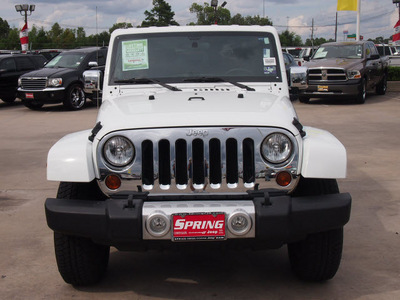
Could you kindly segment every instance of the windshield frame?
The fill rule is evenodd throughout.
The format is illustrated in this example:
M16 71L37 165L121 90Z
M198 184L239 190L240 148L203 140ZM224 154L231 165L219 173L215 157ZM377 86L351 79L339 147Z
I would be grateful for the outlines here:
M114 53L111 58L109 77L109 85L119 85L130 84L128 83L119 83L123 78L116 76L117 72L123 72L121 65L117 66L118 64L122 64L122 42L133 41L148 40L158 38L180 37L188 39L194 42L199 39L211 37L211 39L217 37L233 37L237 36L246 37L252 36L261 39L268 39L268 43L265 47L270 46L271 50L270 56L275 58L274 73L271 75L265 75L265 68L266 64L264 61L264 75L251 76L241 75L227 76L219 74L209 74L205 75L202 73L187 74L186 76L173 76L169 77L157 76L142 76L165 83L187 83L186 79L196 77L215 77L222 78L227 82L282 82L282 71L280 67L280 59L276 41L273 34L269 32L263 31L252 32L236 31L231 32L223 31L210 32L206 31L197 31L193 32L188 32L147 33L129 34L124 34L116 37L114 42L112 51ZM148 55L151 68L151 60L155 58L149 53ZM135 78L140 79L140 76L130 76L130 78ZM263 66L263 61L261 60L259 65ZM260 54L260 58L262 58L264 54ZM226 66L221 63L222 68ZM177 45L175 51L178 47Z

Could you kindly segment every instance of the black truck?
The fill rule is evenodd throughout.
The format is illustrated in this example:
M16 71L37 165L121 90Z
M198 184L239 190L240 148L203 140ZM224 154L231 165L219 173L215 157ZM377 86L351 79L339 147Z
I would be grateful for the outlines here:
M24 74L19 79L18 97L22 99L25 106L31 109L39 109L45 104L63 103L66 108L70 110L79 110L85 105L87 96L84 91L83 71L90 69L104 68L107 52L107 47L91 47L78 49L62 52L47 63L44 68ZM96 98L92 98L91 101L100 101Z

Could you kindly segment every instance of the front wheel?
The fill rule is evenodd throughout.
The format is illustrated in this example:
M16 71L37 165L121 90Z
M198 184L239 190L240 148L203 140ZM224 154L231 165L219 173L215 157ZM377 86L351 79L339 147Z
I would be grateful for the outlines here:
M334 277L339 267L342 255L343 239L343 227L340 228L308 235L304 240L288 244L288 251L291 268L298 278L309 281L321 281L328 280ZM331 194L339 193L337 182L333 179L310 179L301 177L299 184L294 192L293 196L299 196Z
M86 97L82 87L80 84L73 84L67 89L65 98L63 102L65 107L68 109L73 110L78 110L82 108L86 102Z
M367 93L366 90L366 79L364 78L363 77L361 81L359 93L356 98L356 102L357 104L361 104L365 103Z
M299 101L302 103L307 103L305 104L309 103L310 99L310 98L303 96L299 96Z
M376 87L376 94L381 95L385 95L387 90L387 75L388 74L384 73L383 77L379 83Z
M54 232L54 241L55 253L58 269L64 281L70 284L80 286L93 284L98 282L103 276L107 269L109 258L109 246L97 244L87 238L66 235L66 234ZM95 182L87 183L81 183L61 182L57 194L57 198L66 199L80 199L90 201L96 200L100 201L104 199L104 194L102 194Z

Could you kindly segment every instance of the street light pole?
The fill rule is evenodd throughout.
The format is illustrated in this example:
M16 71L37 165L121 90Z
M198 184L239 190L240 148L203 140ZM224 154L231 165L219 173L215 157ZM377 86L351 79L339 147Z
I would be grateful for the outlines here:
M215 17L215 24L219 23L218 22L217 13L218 4L218 0L211 0L211 7L215 8L214 9ZM220 7L224 8L227 3L225 0L221 5Z
M15 7L16 11L20 13L24 18L25 24L22 30L21 31L20 36L22 52L26 52L27 51L29 47L28 34L28 22L27 24L28 10L29 12L29 17L35 9L35 5L21 4L16 4Z

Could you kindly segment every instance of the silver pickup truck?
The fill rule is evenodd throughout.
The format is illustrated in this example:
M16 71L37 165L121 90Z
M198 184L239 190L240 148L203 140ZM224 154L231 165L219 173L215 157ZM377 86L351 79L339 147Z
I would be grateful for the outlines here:
M309 62L304 65L309 68L307 78L308 88L300 91L299 100L304 103L308 103L311 98L347 98L354 99L356 103L362 104L366 100L367 90L375 89L377 94L382 95L386 94L387 84L387 75L389 62L389 58L380 56L373 42L365 41L358 42L338 42L322 44L317 50Z

